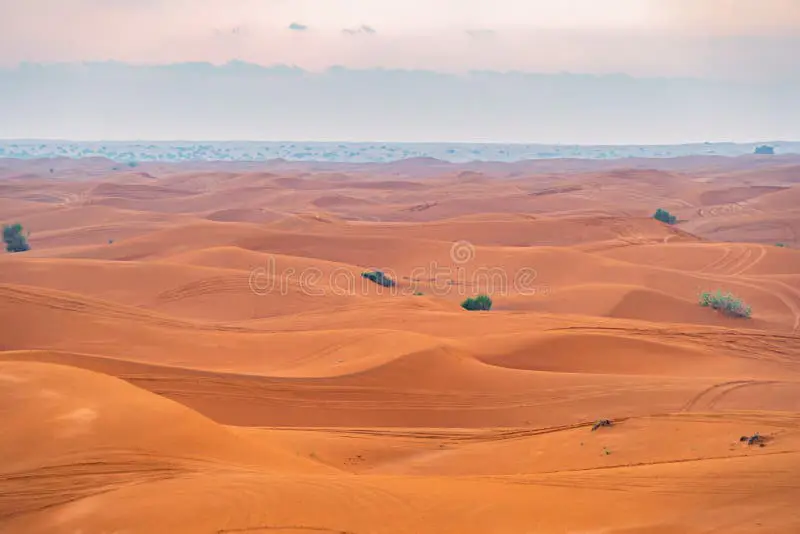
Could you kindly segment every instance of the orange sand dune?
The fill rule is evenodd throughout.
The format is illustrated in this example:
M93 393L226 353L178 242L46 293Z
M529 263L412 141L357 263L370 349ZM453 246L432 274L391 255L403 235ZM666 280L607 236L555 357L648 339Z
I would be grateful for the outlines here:
M45 457L56 467L58 457L102 463L104 457L140 456L143 461L168 462L171 458L221 463L238 462L266 467L273 471L295 471L325 472L329 470L275 447L273 452L252 444L233 429L227 429L177 403L137 388L122 380L69 366L29 362L0 362L2 411L6 414L5 424L23 430L3 441L4 470L19 472L32 469L48 470L39 463ZM158 427L168 432L151 432ZM48 428L41 425L41 421L48 421Z
M721 214L714 214L686 225L685 228L699 235L715 240L733 242L750 242L759 243L770 246L781 244L796 248L800 243L797 238L800 232L800 214L796 210L776 213L755 211L751 208L736 205L725 207L726 211Z
M16 199L4 198L0 198L0 212L2 212L3 224L12 224L16 223L18 219L22 219L26 220L38 212L46 212L52 208L41 202L25 201L21 201Z
M318 305L321 291L330 294L336 290L327 284L327 279L316 270L302 277L302 267L292 267L296 263L293 258L265 259L259 263L253 263L245 270L151 262L116 262L101 260L58 259L42 258L13 258L19 261L1 261L0 283L13 281L18 283L99 297L119 303L175 313L193 319L224 320L250 319L305 311ZM343 291L356 283L362 286L359 273L343 267L336 267L336 274ZM369 294L359 295L344 295L327 300L326 305L345 306L360 298L368 298Z
M184 197L192 194L191 192L179 189L149 184L129 184L119 183L119 177L115 183L111 182L102 182L87 192L88 198L98 197L124 199L127 200L158 200L163 198Z
M769 197L772 193L779 192L784 192L790 188L779 186L735 186L722 189L705 191L700 196L700 203L705 206L711 206L750 201L762 196Z
M518 336L494 336L491 343L485 343L483 361L496 365L516 369L579 373L685 376L690 377L713 376L745 377L754 374L767 373L768 362L733 356L722 351L708 351L692 345L606 333L586 333L555 332ZM777 365L773 370L777 377L786 371Z
M187 410L109 378L45 364L2 363L4 400L29 399L25 409L38 420L50 417L50 439L35 440L39 427L24 433L25 421L13 425L36 444L4 442L4 464L0 505L3 532L72 532L89 524L100 530L136 527L145 530L166 528L173 532L250 530L368 532L485 532L498 527L516 532L525 528L620 531L702 532L722 528L743 532L758 526L790 532L800 524L791 510L800 490L794 480L799 466L797 416L775 415L762 417L734 414L628 419L594 433L584 426L490 434L426 433L351 433L348 445L307 435L275 438L223 429ZM338 474L330 464L356 465L382 457L386 459L361 476ZM738 434L749 434L756 424L770 440L763 450L738 442ZM138 435L126 420L112 417L134 410L142 430ZM635 506L622 515L618 495L622 487ZM691 436L692 444L665 446L676 432ZM490 506L466 506L482 492L491 492ZM53 451L47 464L27 463L45 452L41 446ZM380 454L397 443L407 451L404 456ZM95 434L102 430L117 436L116 441L98 442ZM302 448L294 458L285 451L289 442ZM750 503L746 512L741 510L742 498ZM167 427L154 436L148 429ZM552 504L564 502L576 511Z
M777 212L797 209L800 201L800 184L769 193L749 201L748 204L755 209L766 212ZM800 182L800 173L797 174L798 182Z
M683 236L675 234L672 229L652 219L625 219L618 217L511 217L499 215L491 217L450 219L413 225L399 224L382 227L376 225L366 228L356 225L356 229L360 234L390 236L399 234L404 236L443 240L452 242L467 241L476 245L521 246L572 245L617 239L624 242L659 242L667 239L685 240Z
M683 226L686 230L708 238L720 241L748 241L772 245L780 243L796 247L799 243L797 237L800 230L800 214L797 207L800 200L800 185L761 187L751 186L747 189L762 190L763 194L741 199L718 199L717 203L699 209Z
M726 169L722 173L712 171L703 173L717 183L721 182L754 185L774 185L779 186L797 184L800 180L800 165L791 156L784 160L778 159L770 160L764 165L750 166L743 161L732 169Z
M732 382L728 377L682 378L525 371L491 365L472 358L462 349L439 348L399 357L370 369L348 375L328 377L272 377L151 365L81 354L47 351L12 351L3 359L72 365L120 377L140 387L179 402L223 424L280 427L448 427L463 428L506 427L535 428L564 425L588 424L612 410L621 418L691 410L696 402L704 401L707 393ZM797 380L764 380L778 388L793 387ZM771 398L768 410L783 409L787 402Z
M606 534L800 531L800 264L796 159L744 157L612 162L565 160L457 165L421 158L382 165L305 164L300 162L143 164L134 173L104 160L14 161L0 165L0 203L5 223L20 222L29 233L31 251L0 256L0 413L4 421L0 453L0 533L203 532L398 534L565 532ZM752 307L751 317L737 319L698 305L702 291L732 292ZM464 298L489 293L493 309L474 313L461 307ZM383 270L396 284L385 288L360 275L370 269ZM659 207L679 216L674 226L651 217ZM613 424L591 429L602 418Z
M192 220L183 216L166 216L159 214L116 209L104 206L84 205L78 203L55 206L24 217L25 227L30 234L29 239L33 247L33 253L38 254L44 249L93 245L99 247L128 238L146 234L182 221Z
M775 275L795 274L800 272L800 251L783 247L737 243L697 244L668 243L668 244L621 248L605 251L601 255L628 262L692 272L746 276Z
M284 216L280 213L273 210L269 210L262 208L243 208L239 209L234 208L215 211L204 216L210 221L225 222L265 223L282 220Z
M126 306L50 290L34 289L24 286L0 286L0 312L16 329L3 339L6 349L24 349L43 348L101 354L119 354L136 361L156 362L193 367L282 375L294 367L309 365L305 360L316 360L318 365L310 367L310 376L342 373L358 365L361 357L381 361L376 343L380 339L386 342L383 359L416 351L437 344L437 339L430 336L377 328L370 329L368 324L344 331L315 330L302 333L274 332L184 321L134 306ZM191 348L188 352L177 349L183 342L180 333L193 330ZM225 336L224 332L240 332L242 336ZM137 340L150 339L146 345Z

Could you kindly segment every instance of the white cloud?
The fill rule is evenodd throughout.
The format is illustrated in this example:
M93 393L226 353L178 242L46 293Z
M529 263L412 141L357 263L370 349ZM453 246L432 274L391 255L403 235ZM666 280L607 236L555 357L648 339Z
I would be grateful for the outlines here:
M376 33L376 30L372 27L368 25L363 25L353 28L346 28L342 30L343 33L349 35L357 35L362 34L371 35Z

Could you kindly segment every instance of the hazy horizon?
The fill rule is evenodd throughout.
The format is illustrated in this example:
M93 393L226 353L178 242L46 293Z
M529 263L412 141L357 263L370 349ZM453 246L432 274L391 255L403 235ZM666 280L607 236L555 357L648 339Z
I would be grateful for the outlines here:
M659 145L706 142L800 139L800 10L793 0L395 0L30 0L0 3L0 138L118 140L277 140L498 143L593 145Z
M753 83L691 79L634 77L629 75L553 74L477 71L462 75L416 70L330 68L320 73L287 67L265 67L237 61L220 66L202 63L143 66L114 62L92 63L28 64L0 70L0 139L133 140L278 140L490 143L592 145L658 145L800 139L800 92L795 84L783 82Z

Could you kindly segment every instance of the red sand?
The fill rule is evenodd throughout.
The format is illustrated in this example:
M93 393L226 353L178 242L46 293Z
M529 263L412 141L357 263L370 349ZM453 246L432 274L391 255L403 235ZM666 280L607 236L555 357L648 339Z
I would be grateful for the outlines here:
M98 178L97 162L65 162L54 177L36 162L12 165L14 176L0 176L0 203L5 223L20 222L30 232L31 252L0 255L0 417L0 533L20 533L460 533L604 533L797 532L800 528L800 257L797 165L781 160L755 168L743 157L734 162L676 161L674 171L622 170L584 164L482 165L480 172L421 161L361 168L358 172L265 169L260 171L163 165ZM752 305L752 319L733 319L697 305L701 291L731 291ZM482 291L493 294L492 312L466 312L459 302ZM359 276L365 269L381 269L397 278L396 288L382 288ZM680 216L672 228L649 217L660 206ZM764 447L739 441L756 431L765 436ZM593 422L606 418L614 424L591 431Z

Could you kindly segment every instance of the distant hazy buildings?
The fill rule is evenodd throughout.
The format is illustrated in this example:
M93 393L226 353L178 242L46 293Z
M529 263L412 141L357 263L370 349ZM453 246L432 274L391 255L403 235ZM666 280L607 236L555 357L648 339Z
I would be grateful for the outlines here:
M0 140L0 158L30 159L103 157L119 163L112 167L116 170L123 166L134 168L141 163L156 161L170 162L191 161L228 161L261 162L273 160L355 163L384 163L411 158L431 158L456 163L479 161L498 161L509 162L546 159L583 159L606 160L630 158L663 158L695 155L714 156L739 156L753 153L753 144L713 143L640 146L633 145L617 146L510 144L403 143L277 142L243 141L207 142L174 141L170 142L114 142L30 141ZM782 142L778 144L781 154L800 154L800 142Z

